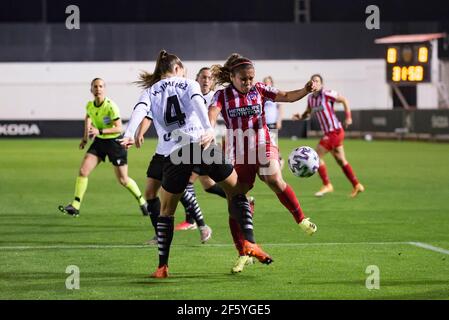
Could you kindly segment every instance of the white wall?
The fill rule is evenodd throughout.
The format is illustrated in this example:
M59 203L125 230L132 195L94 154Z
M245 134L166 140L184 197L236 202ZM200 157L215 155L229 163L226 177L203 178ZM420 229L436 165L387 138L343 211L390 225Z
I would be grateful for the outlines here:
M107 86L107 95L119 105L124 119L128 118L141 90L131 82L136 81L140 70L153 71L155 62L81 62L79 63L0 63L0 119L83 119L85 103L92 98L89 91L90 81L97 76L105 79ZM335 89L349 99L352 109L390 109L392 104L389 89L385 81L385 62L381 59L357 60L264 60L256 61L256 77L259 81L268 74L274 78L276 87L283 90L289 90L302 87L313 73L320 73L324 78L326 87ZM194 78L198 69L216 63L223 63L223 61L213 61L193 62L185 61L189 77ZM284 107L285 118L289 118L293 112L304 111L304 100Z

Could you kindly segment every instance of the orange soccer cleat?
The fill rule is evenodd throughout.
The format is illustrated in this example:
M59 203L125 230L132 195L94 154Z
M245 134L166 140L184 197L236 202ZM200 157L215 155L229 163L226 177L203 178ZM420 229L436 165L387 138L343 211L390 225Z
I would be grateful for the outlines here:
M188 230L193 230L197 229L197 227L196 223L190 224L189 222L185 221L182 222L175 226L175 231Z
M350 195L353 199L355 197L360 193L365 191L365 190L364 186L362 184L358 183L353 189Z
M168 273L168 266L166 265L162 265L164 266L158 267L158 269L150 276L153 278L167 278L169 276Z
M269 255L260 248L257 244L249 242L250 241L245 240L244 243L243 250L246 255L254 257L264 264L269 264L273 262L273 260L270 255Z
M329 183L327 184L322 186L320 190L317 192L315 194L316 197L321 197L325 195L327 193L333 192L334 190L333 185Z

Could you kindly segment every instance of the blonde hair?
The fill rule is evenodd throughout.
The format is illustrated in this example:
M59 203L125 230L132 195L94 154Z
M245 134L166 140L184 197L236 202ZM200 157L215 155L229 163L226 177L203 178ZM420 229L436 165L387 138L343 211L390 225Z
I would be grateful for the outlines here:
M212 65L211 70L212 74L216 81L216 84L221 85L231 83L231 76L243 69L250 68L255 68L251 60L237 53L232 53L227 59L224 66L218 65Z
M139 79L141 80L134 82L139 86L144 88L148 88L155 84L156 82L160 81L162 76L167 73L173 71L175 66L177 65L184 69L184 67L181 61L176 55L168 53L166 50L161 50L158 55L155 68L153 73L149 73L145 71L139 74Z

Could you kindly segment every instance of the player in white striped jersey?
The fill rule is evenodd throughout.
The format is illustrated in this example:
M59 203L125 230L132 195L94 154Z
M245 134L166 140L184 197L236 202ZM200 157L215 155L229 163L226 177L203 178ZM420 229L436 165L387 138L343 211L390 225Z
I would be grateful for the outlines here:
M217 184L209 177L203 174L199 168L195 167L191 176L185 192L181 200L181 202L185 209L185 221L178 224L175 228L175 230L191 230L196 229L200 222L196 217L200 217L204 220L200 207L197 204L196 195L194 187L194 182L199 178L201 184L204 190L209 193L215 194L223 198L227 198L221 187ZM215 92L213 89L214 87L214 83L211 72L209 67L202 67L198 72L196 76L196 81L200 84L200 88L203 96L206 101L206 107L209 106Z
M344 130L334 111L334 103L338 102L343 104L345 112L345 117L344 126L346 128L352 124L351 110L347 99L333 90L327 90L323 88L323 80L321 75L316 74L311 77L312 82L316 85L317 91L309 95L307 108L301 116L299 113L293 115L293 119L299 120L308 118L313 113L317 118L324 135L317 146L316 149L320 159L320 166L318 171L323 183L323 185L319 191L315 193L315 196L320 197L327 193L335 191L327 174L327 169L323 157L330 151L346 176L353 186L350 196L354 197L365 190L364 186L359 182L346 158L343 145L344 139Z
M159 54L153 74L145 73L141 74L140 84L146 88L139 101L138 105L146 105L149 109L148 116L152 117L159 139L156 153L163 156L161 192L161 207L160 214L157 220L157 228L159 255L159 264L157 270L151 276L155 278L168 278L168 262L174 227L174 216L177 205L187 184L196 162L203 170L225 190L228 201L228 210L231 216L238 220L245 237L245 253L256 258L261 262L267 264L272 263L272 258L267 254L255 243L249 202L238 184L236 172L231 165L226 163L220 149L211 145L214 139L213 131L209 122L204 100L198 83L182 77L185 71L181 60L176 56L163 50ZM134 143L134 132L130 132L140 124L141 119L136 120L134 111L129 122L130 130L121 141L122 145L126 147ZM204 154L212 156L212 163L207 162L211 158L205 159Z

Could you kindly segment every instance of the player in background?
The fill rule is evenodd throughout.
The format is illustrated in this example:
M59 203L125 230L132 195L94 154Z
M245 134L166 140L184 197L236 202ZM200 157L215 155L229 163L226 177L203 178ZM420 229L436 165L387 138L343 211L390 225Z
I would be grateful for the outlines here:
M175 226L175 230L193 230L197 228L198 222L198 217L205 219L198 204L197 206L196 193L194 187L194 183L198 178L205 192L217 195L226 199L226 195L220 186L208 176L203 174L202 173L199 167L195 167L191 176L185 192L182 197L181 202L185 209L185 221L182 222ZM196 80L200 85L201 91L203 96L206 101L206 105L207 107L210 103L214 94L214 83L211 72L209 67L202 67L196 75Z
M148 117L153 120L158 136L157 154L163 156L161 191L161 207L160 214L157 220L157 228L159 255L159 264L157 269L151 276L157 278L168 278L168 267L169 253L174 231L174 216L177 205L187 185L194 166L193 158L199 154L193 151L201 150L200 165L214 181L217 181L226 193L228 202L228 211L239 223L245 238L243 250L245 254L256 257L260 262L267 264L272 262L271 257L267 254L255 243L252 219L248 201L238 184L237 175L231 164L226 163L219 149L213 146L214 133L209 121L205 107L205 103L198 82L184 78L184 68L180 58L163 50L159 53L153 74L145 73L141 74L141 84L145 89L138 102L131 116L129 127L136 128L140 123L140 117L133 117L145 107ZM125 136L121 141L122 145L126 146L134 143L134 135L131 131L129 136ZM212 151L214 162L206 164L204 154ZM186 155L189 161L178 163L175 159L180 158L185 160Z
M238 176L239 183L243 186L245 194L252 189L257 174L277 196L279 200L292 215L299 227L311 236L317 229L316 225L306 218L301 208L297 198L293 190L283 179L280 167L277 147L270 136L266 121L264 106L267 99L276 102L293 102L302 98L314 89L312 82L308 82L304 88L292 91L281 91L260 82L254 83L255 73L255 68L252 61L234 52L227 60L223 66L219 65L212 66L212 73L218 85L228 85L223 89L217 90L209 108L209 118L213 127L216 123L217 117L221 113L227 128L225 146L226 156L231 158ZM242 234L238 222L231 216L229 222L234 243L239 253L239 257L231 271L236 272L242 271L248 259L243 250ZM254 154L253 161L249 160ZM254 135L249 135L252 131Z
M270 134L271 134L274 141L278 141L278 133L282 128L283 109L282 105L271 100L266 100L264 106L265 114L267 125L270 130ZM267 86L272 87L274 86L274 82L272 76L268 76L263 79L263 83ZM279 152L279 158L281 170L282 170L284 165L284 160Z
M332 154L338 164L342 169L348 180L352 183L353 189L350 196L355 197L365 190L364 186L359 182L346 158L343 145L344 139L344 129L341 123L336 116L334 109L335 102L343 104L345 115L344 127L346 128L352 124L351 110L347 99L333 90L324 89L322 76L318 74L312 75L311 80L316 86L317 90L308 96L307 108L303 114L298 113L293 115L293 119L298 120L306 120L312 115L316 116L324 135L317 146L316 150L320 158L320 165L318 171L323 183L323 185L319 191L315 193L315 196L320 197L334 190L327 173L326 165L323 159L328 152Z
M105 161L107 155L114 168L115 175L120 184L128 189L138 202L143 215L148 215L146 203L135 181L128 176L127 151L122 148L117 140L121 134L122 126L119 109L113 101L105 96L105 83L103 79L99 78L94 78L91 83L91 92L94 96L94 100L87 103L83 137L78 147L83 150L87 143L89 138L94 140L87 151L82 162L76 182L74 200L67 206L59 206L59 210L73 216L78 216L80 211L81 204L88 185L88 177L100 162Z

